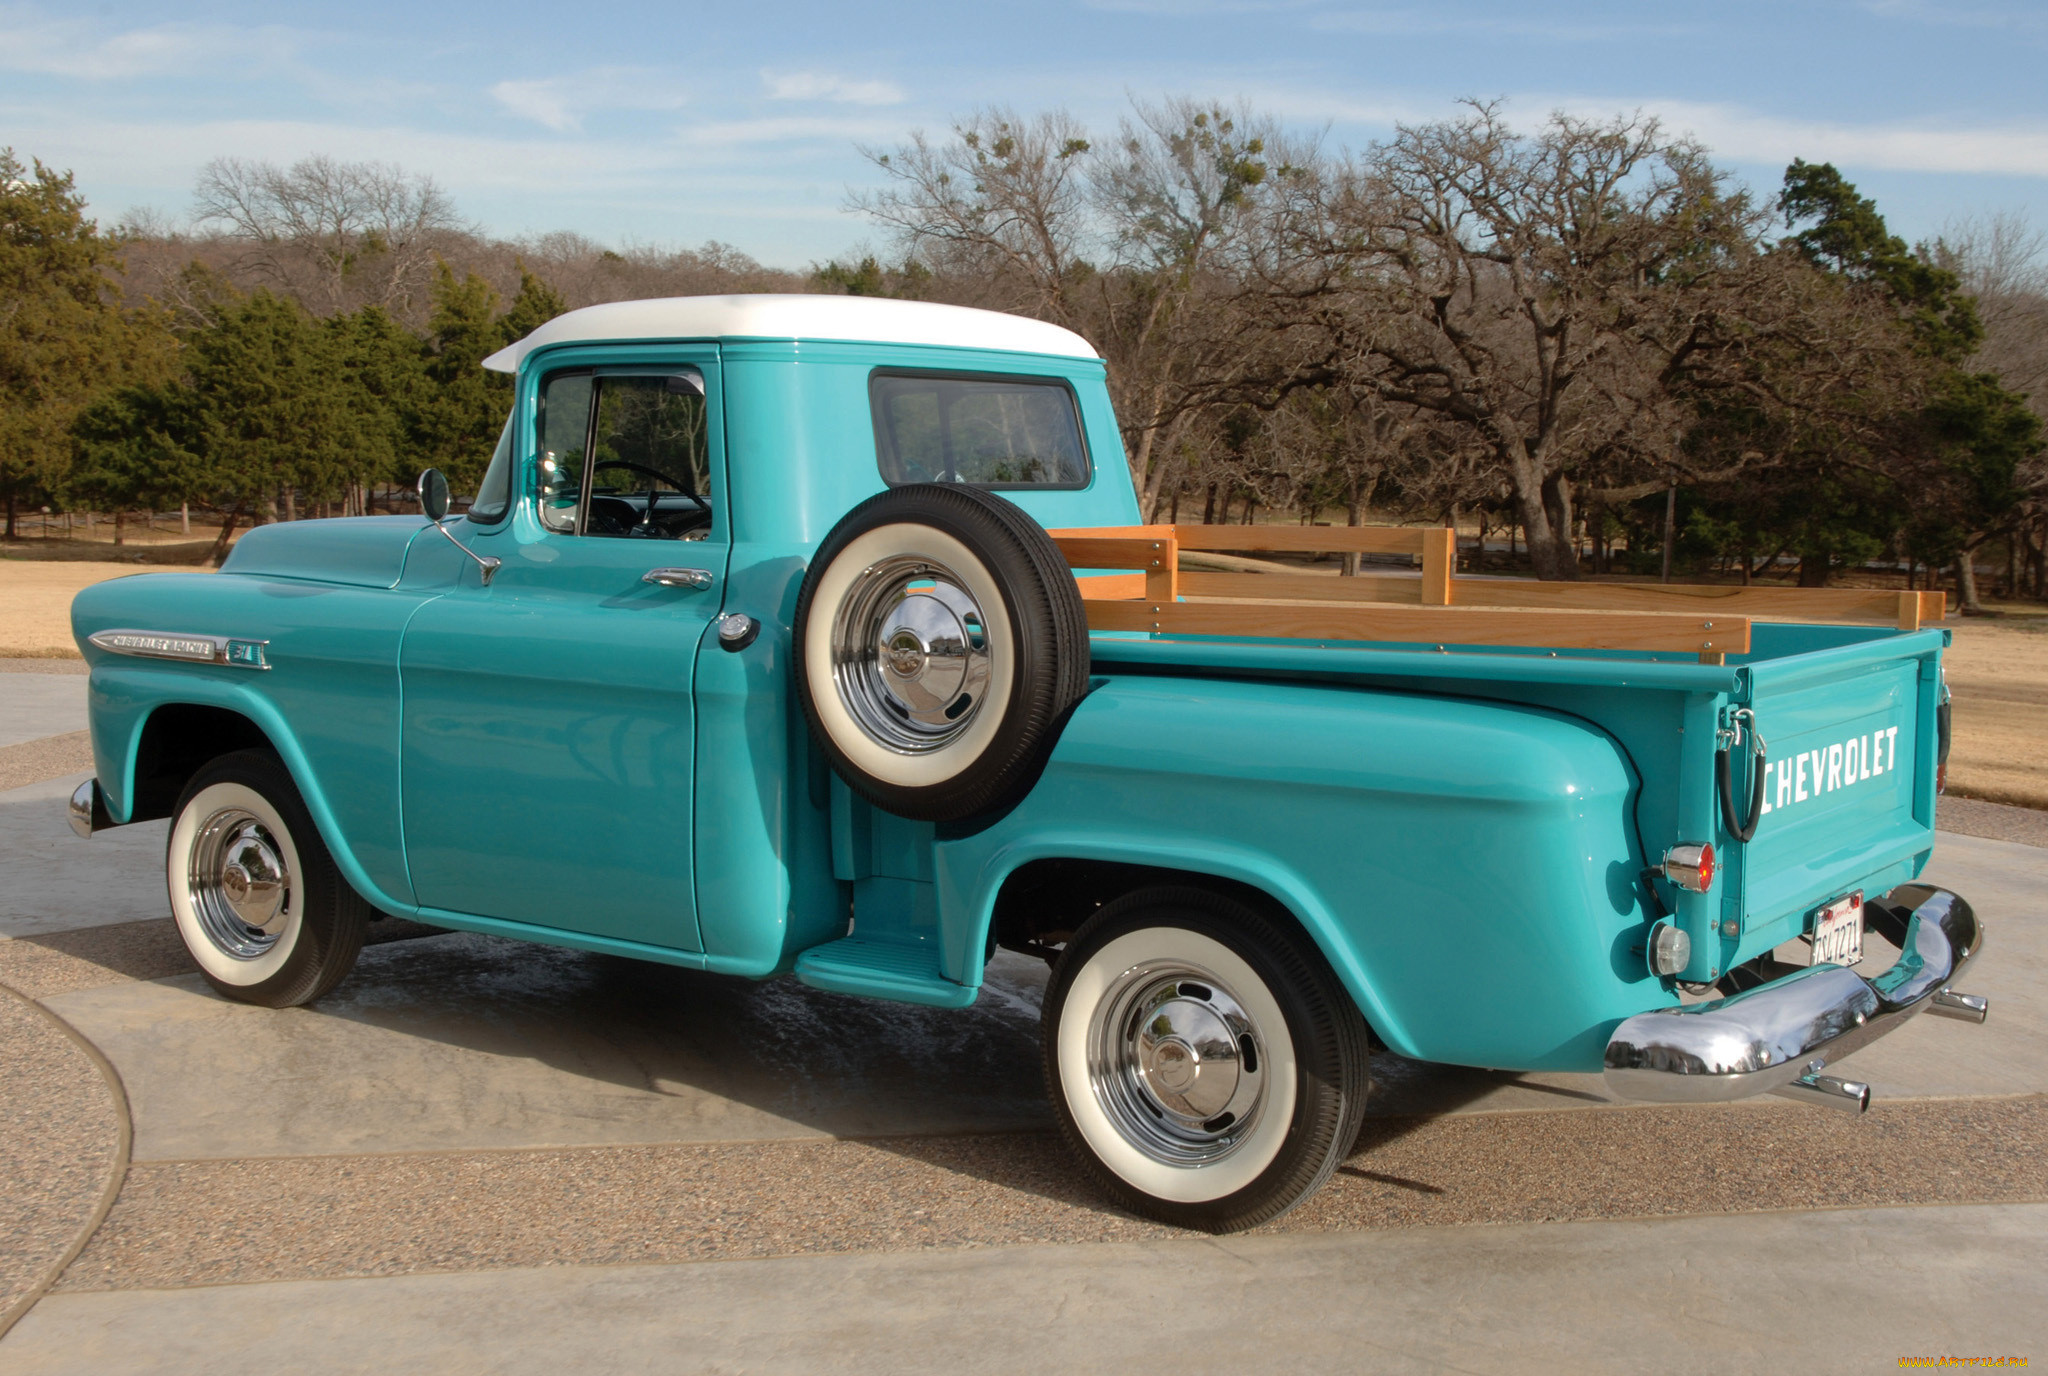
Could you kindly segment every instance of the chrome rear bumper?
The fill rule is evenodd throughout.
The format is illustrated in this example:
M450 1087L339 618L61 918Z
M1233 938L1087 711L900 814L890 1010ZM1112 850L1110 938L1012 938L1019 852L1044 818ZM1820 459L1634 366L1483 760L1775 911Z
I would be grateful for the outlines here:
M1867 1103L1867 1089L1818 1075L1819 1070L1889 1031L1923 1009L1982 1022L1985 1001L1950 991L1949 984L1982 947L1984 932L1968 902L1950 891L1909 883L1865 908L1874 926L1899 943L1902 953L1893 967L1869 981L1845 966L1817 965L1732 996L1680 1008L1659 1009L1628 1018L1615 1029L1606 1048L1604 1078L1608 1090L1624 1098L1658 1102L1719 1102L1782 1089L1856 1109ZM1892 916L1899 911L1911 912L1900 924Z

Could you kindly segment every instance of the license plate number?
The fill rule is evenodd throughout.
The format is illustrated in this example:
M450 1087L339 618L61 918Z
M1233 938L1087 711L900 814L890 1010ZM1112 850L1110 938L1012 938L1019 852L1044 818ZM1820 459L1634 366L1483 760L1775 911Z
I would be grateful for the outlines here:
M1863 895L1859 892L1837 900L1823 908L1816 914L1811 938L1814 962L1851 966L1862 960L1863 914Z

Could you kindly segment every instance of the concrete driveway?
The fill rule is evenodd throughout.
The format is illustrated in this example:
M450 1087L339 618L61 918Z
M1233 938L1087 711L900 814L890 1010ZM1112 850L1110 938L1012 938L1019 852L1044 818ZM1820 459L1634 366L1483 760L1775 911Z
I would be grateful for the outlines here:
M2039 914L2048 848L1945 832L1930 877L1968 895L1987 919L1991 946L1967 985L1994 1003L1985 1027L1922 1018L1846 1063L1878 1093L1862 1120L1771 1099L1718 1108L1620 1107L1592 1076L1514 1076L1379 1059L1369 1124L1331 1188L1276 1226L1225 1240L1180 1233L1109 1210L1076 1181L1043 1102L1034 1038L1043 967L1006 954L974 1009L946 1012L861 1002L778 981L760 985L386 921L351 979L315 1008L278 1012L221 1001L194 975L162 907L161 822L76 841L60 809L79 773L80 677L0 672L0 702L23 681L21 725L1 746L0 906L0 1312L2 1372L1086 1370L1669 1370L1895 1369L1901 1356L2041 1356L2048 1331L2048 933ZM2039 815L1944 804L1944 823L2048 840Z

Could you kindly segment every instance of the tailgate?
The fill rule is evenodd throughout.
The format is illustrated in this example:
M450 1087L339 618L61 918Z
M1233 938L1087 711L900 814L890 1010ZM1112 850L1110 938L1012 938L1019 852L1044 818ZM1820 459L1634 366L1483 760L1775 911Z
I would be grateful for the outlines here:
M1734 848L1746 950L1759 938L1775 942L1799 934L1809 911L1855 887L1884 888L1910 878L1933 843L1935 736L1933 724L1943 634L1932 632L1832 650L1752 667L1752 709L1769 746L1764 813L1749 844Z

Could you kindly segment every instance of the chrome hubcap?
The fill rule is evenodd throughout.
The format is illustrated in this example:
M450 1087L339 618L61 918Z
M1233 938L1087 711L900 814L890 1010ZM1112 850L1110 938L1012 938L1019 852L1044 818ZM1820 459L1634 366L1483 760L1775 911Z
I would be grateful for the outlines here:
M943 747L962 733L980 709L992 671L990 645L981 608L956 574L928 560L905 557L881 561L863 572L837 610L832 627L834 675L841 701L871 739L901 754L920 754Z
M239 809L227 809L214 814L194 833L187 872L191 901L205 935L221 952L239 960L254 960L271 951L285 928L291 894L291 877L275 839L254 815Z
M1097 1100L1122 1137L1153 1160L1176 1166L1199 1166L1222 1159L1241 1145L1256 1124L1265 1098L1266 1058L1262 1032L1234 995L1207 971L1179 962L1140 966L1124 973L1096 1005L1089 1025L1090 1079Z

